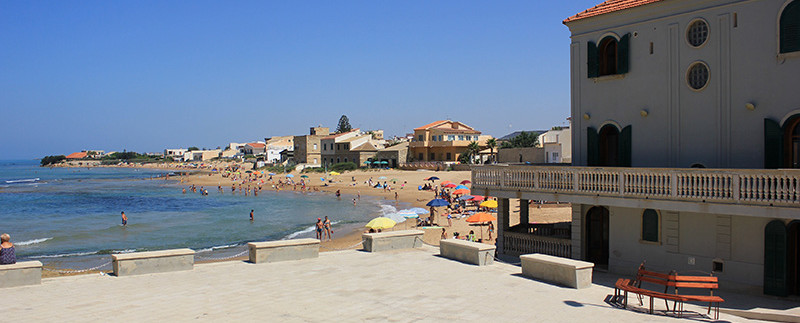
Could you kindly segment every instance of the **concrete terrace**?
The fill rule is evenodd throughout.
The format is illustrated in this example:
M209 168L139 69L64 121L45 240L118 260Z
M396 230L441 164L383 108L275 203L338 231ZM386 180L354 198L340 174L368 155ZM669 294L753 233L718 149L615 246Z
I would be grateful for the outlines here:
M324 253L315 259L263 264L253 264L237 261L197 265L190 271L119 277L94 274L90 275L44 279L41 285L1 289L4 301L1 317L4 321L19 322L42 321L184 321L194 320L221 321L304 321L479 322L658 322L662 321L683 322L709 321L698 317L678 319L661 315L651 315L615 308L604 302L606 296L614 293L612 288L596 284L587 289L577 290L555 286L521 277L519 266L500 263L482 267L464 264L437 256L438 249L427 246L422 249L381 253L368 253L356 250ZM721 321L743 322L748 320L722 313ZM607 285L614 277L601 274L596 276L595 281ZM686 305L686 310L705 312L699 307ZM664 308L661 301L656 308Z

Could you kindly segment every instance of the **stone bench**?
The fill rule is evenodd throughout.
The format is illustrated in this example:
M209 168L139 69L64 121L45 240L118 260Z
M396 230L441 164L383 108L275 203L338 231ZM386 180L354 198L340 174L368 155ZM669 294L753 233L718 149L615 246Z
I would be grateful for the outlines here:
M112 254L113 274L117 276L125 276L175 271L188 270L193 269L195 251L184 247L183 249L162 250L158 251L138 252L122 254Z
M442 257L480 266L493 264L496 247L493 245L456 239L446 239L440 241L440 254Z
M424 231L416 230L405 230L403 231L393 231L377 233L368 233L362 234L363 246L363 250L370 252L378 252L401 249L419 248L423 246L422 239Z
M520 256L522 268L522 274L528 277L578 289L587 288L591 286L592 282L592 277L593 263L565 258L541 254L531 254Z
M38 261L25 261L7 265L0 265L0 288L41 284L42 270L42 263Z
M297 260L311 258L317 258L319 255L320 239L298 239L248 243L249 255L249 261L252 263L266 263L291 260Z

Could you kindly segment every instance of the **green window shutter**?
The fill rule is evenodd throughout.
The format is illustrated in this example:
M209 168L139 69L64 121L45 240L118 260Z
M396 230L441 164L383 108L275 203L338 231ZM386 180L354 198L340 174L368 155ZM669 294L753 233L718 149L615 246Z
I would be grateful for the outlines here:
M632 161L632 133L631 126L629 125L622 129L619 138L619 166L624 167L631 167Z
M780 53L786 53L800 51L800 1L796 0L786 6L780 17Z
M645 209L642 215L642 232L641 237L643 241L658 242L659 240L659 223L658 214L655 210L649 209Z
M783 166L783 132L778 122L765 118L764 123L764 168L771 169L779 168Z
M597 77L599 73L599 69L598 52L597 45L593 42L588 42L587 58L588 78L592 78Z
M630 38L630 32L621 38L618 44L617 63L617 74L625 74L629 72L629 68Z
M599 158L599 137L598 133L596 129L592 127L587 127L587 166L599 166L600 163Z
M764 246L764 277L763 288L764 294L778 296L787 296L788 292L787 287L787 229L783 222L779 220L773 220L766 225L764 232L765 241Z

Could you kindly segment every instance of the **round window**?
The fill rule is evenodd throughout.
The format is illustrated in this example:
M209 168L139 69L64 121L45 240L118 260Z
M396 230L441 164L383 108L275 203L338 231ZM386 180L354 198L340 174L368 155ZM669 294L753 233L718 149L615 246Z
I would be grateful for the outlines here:
M707 41L709 32L707 23L703 20L696 20L690 25L687 31L687 40L692 47L698 47L702 45Z
M687 82L690 87L695 90L701 90L707 85L709 77L709 71L707 65L701 62L696 62L690 66L687 75Z

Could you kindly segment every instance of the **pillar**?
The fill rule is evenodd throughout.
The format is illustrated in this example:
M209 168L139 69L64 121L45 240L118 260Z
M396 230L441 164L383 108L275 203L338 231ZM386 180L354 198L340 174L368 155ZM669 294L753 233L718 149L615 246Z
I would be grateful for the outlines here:
M509 229L509 216L510 212L509 207L509 199L505 198L498 198L498 211L497 224L498 232L497 236L496 245L498 252L505 255L504 247L504 232Z
M528 226L530 222L529 221L529 200L525 199L520 199L519 201L520 213L520 225L525 225L523 226L527 229Z

